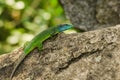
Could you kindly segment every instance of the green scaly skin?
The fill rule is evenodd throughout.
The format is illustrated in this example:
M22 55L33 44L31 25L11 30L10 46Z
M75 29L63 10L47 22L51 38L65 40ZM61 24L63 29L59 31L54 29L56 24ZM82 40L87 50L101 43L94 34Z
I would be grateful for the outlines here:
M23 50L23 52L17 62L16 65L13 70L10 76L10 80L12 80L13 76L14 75L16 70L24 59L32 50L36 48L37 47L40 51L42 48L42 44L45 40L54 35L63 31L64 31L69 29L74 27L73 26L68 24L62 24L64 25L60 25L56 27L52 27L42 32L37 35L27 44L26 45Z

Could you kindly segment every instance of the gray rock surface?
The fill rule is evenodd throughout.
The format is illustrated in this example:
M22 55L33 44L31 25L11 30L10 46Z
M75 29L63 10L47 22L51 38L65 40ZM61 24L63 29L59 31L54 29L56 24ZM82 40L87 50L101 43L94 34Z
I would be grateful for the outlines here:
M63 7L66 14L74 26L82 30L86 31L98 29L108 27L113 26L117 24L120 24L120 0L59 0L61 3Z
M103 29L92 31L82 33L70 34L66 35L64 34L60 34L51 38L44 42L43 49L40 53L37 49L36 49L32 51L30 55L28 55L19 68L15 74L13 78L13 80L120 80L120 32L120 25L116 26L114 26L110 28ZM16 50L11 53L2 55L0 57L0 80L9 80L9 77L13 69L14 65L13 65L19 57L19 56L22 52L22 51L21 47L20 49Z

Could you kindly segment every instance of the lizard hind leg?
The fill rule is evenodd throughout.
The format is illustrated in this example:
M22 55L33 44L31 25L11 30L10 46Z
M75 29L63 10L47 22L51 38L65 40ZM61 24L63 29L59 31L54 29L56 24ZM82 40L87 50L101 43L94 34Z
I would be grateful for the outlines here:
M39 53L41 53L41 51L43 48L43 46L41 42L38 46L37 44L37 47L39 51ZM41 55L41 54L39 54L39 58Z
M27 45L31 42L29 41L28 41L22 46L25 48L27 47L25 46L29 46Z

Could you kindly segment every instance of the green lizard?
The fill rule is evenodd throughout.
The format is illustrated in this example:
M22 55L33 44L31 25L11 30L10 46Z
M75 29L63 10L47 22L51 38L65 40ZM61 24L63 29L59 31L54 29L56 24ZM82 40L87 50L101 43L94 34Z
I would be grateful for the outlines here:
M73 26L68 24L62 24L64 25L60 25L56 27L52 27L42 32L37 35L27 44L26 45L23 49L23 52L17 62L16 65L13 70L10 76L10 80L12 80L12 78L16 70L24 59L33 49L37 47L40 51L42 48L42 44L45 40L58 33L69 29L72 28L73 28Z

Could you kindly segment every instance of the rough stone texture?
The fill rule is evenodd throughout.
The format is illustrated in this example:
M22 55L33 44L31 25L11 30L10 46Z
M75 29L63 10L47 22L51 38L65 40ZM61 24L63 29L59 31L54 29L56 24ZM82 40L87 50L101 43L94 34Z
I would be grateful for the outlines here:
M44 42L43 49L40 53L37 49L36 49L29 54L24 61L20 66L13 78L13 80L120 80L120 32L120 25L112 27L104 29L86 32L82 33L72 34L64 35L66 34L60 34L51 38ZM13 70L14 64L18 58L22 51L22 49L17 49L19 50L14 51L10 54L5 54L0 56L0 80L7 80L10 75L11 71Z
M78 28L82 30L88 31L91 30L103 28L113 26L117 24L120 24L120 0L59 0L63 7L67 16L68 16L73 25Z

